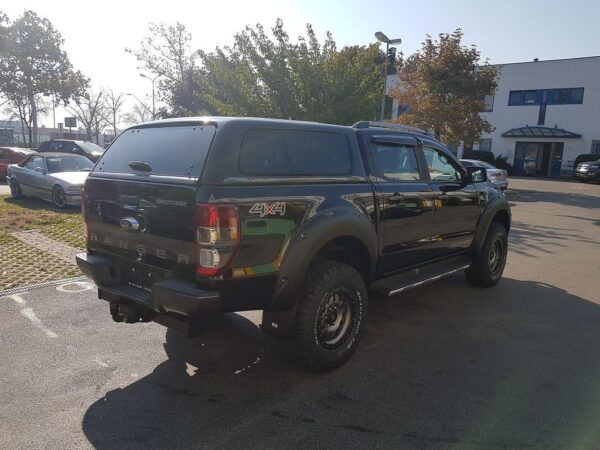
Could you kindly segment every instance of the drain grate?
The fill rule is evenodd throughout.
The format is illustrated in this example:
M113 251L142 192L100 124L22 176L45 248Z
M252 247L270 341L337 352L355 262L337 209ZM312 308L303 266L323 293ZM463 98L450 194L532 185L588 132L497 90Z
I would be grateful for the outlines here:
M84 276L79 277L71 278L50 281L29 285L12 288L0 291L0 297L17 294L23 293L31 290L63 284L72 282L85 281L89 279Z

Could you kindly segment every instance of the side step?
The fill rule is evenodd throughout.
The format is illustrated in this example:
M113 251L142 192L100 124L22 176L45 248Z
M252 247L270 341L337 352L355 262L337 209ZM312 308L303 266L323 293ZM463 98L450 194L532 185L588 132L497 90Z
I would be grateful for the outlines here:
M471 264L470 258L466 255L459 256L432 263L428 265L408 270L377 281L371 285L371 290L386 295L391 296L412 288L420 286L424 284L438 280L444 277L463 270L467 269Z

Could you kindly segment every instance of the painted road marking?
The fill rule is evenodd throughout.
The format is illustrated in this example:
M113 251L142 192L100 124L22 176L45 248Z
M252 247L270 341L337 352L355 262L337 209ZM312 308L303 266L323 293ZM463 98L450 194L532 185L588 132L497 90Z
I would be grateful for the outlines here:
M76 293L85 291L93 289L95 286L94 284L86 281L78 281L74 282L71 282L60 285L56 287L56 290L66 293Z
M35 314L32 308L26 307L20 309L20 313L25 317L29 319L33 324L35 326L43 332L50 338L58 338L58 335L44 325L41 321ZM26 301L19 295L15 294L8 297L20 305L25 305Z

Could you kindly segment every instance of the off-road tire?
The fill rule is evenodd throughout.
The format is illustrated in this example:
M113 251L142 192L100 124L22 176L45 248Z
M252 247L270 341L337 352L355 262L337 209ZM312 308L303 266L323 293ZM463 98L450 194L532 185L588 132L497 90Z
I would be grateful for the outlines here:
M474 257L472 265L465 271L466 276L468 280L472 285L485 288L494 286L499 282L505 267L507 256L507 230L501 223L492 223L482 246L478 253Z
M65 208L67 205L67 201L64 189L61 186L57 185L53 187L52 194L52 200L54 204L57 208Z
M17 198L22 196L22 192L18 182L16 180L12 179L10 182L10 189L11 195L13 198Z
M350 357L357 347L366 318L368 302L368 295L364 280L359 272L351 266L337 261L327 260L318 260L310 270L299 294L296 315L294 333L292 339L292 348L296 361L302 366L313 372L324 372L332 370L344 364ZM342 327L338 336L335 331L326 333L322 330L334 329L337 323L338 328ZM325 335L332 338L328 342ZM345 323L349 323L344 332ZM339 342L330 343L339 338ZM336 317L342 317L339 322Z

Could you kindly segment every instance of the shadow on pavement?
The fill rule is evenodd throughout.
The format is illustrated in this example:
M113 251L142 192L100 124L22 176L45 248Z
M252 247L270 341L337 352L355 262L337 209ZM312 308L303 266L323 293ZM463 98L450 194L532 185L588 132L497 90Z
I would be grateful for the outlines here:
M509 235L510 251L526 256L536 256L535 253L540 253L551 254L556 253L559 249L569 247L572 242L579 242L598 246L600 252L600 240L595 240L583 238L580 230L574 229L547 226L536 224L530 224L523 222L513 221Z
M528 190L516 189L512 189L509 198L510 201L528 202L542 202L555 203L566 206L579 207L590 209L600 209L600 196L589 195L577 193L557 192L549 192Z
M599 448L600 444L600 306L546 284L504 278L495 289L481 290L468 286L462 276L458 275L390 299L376 298L371 302L367 328L358 351L347 365L329 374L311 375L291 364L284 344L264 335L252 322L238 315L230 315L199 338L188 340L167 330L165 348L168 358L147 376L123 388L111 391L88 407L82 422L83 431L95 448L266 447L299 447L328 448L394 446L417 448L478 447L507 447Z

